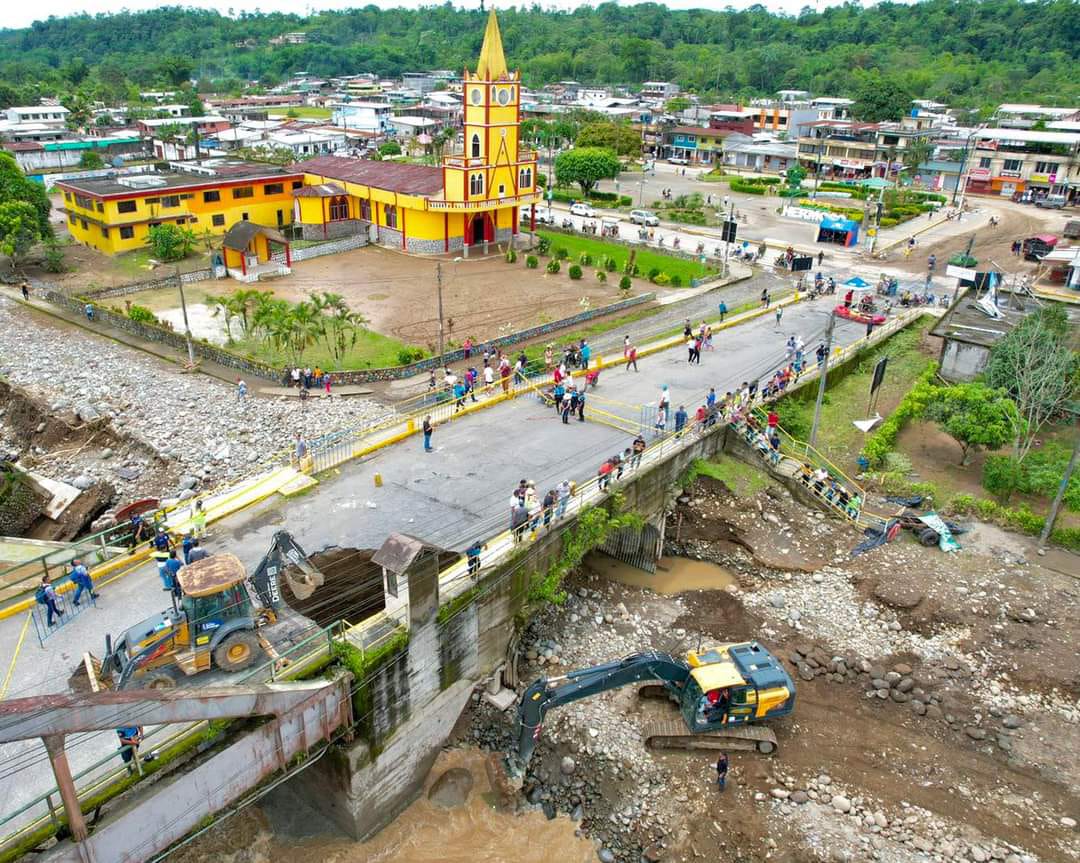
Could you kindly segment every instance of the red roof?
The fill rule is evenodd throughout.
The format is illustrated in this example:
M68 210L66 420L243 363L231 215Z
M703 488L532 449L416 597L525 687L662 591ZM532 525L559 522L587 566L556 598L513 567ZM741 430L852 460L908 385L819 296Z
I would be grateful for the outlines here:
M4 149L13 152L24 152L40 150L44 149L43 145L38 142L8 142L3 144Z
M344 182L351 182L409 195L435 195L443 190L443 173L441 168L422 165L332 156L320 156L292 166L296 170Z

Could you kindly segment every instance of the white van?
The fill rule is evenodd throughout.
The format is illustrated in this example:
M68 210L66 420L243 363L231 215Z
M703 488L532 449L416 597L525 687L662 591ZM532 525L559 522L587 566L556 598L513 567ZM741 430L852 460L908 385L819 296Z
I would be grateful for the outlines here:
M1065 207L1066 203L1066 199L1064 195L1060 194L1051 194L1042 199L1036 201L1036 207L1054 209L1061 209Z

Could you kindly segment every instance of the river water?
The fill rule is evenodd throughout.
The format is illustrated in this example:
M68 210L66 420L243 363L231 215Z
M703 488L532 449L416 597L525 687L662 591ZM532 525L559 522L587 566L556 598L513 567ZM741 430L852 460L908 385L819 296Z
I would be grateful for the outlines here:
M693 590L722 590L738 583L736 576L728 570L714 563L680 557L660 557L654 575L600 553L592 553L586 559L585 564L594 572L616 581L633 586L647 588L659 594L670 595Z
M250 807L170 857L170 863L191 863L213 859L217 863L504 863L593 863L597 858L593 842L575 835L576 825L563 815L550 821L538 810L517 815L496 810L484 764L488 754L474 749L455 749L441 753L425 784L423 795L375 837L364 843L353 842L338 835L293 839L275 834L273 827L274 809ZM430 803L426 796L429 786L451 767L468 768L475 782L465 805L449 810ZM317 810L319 801L307 801Z

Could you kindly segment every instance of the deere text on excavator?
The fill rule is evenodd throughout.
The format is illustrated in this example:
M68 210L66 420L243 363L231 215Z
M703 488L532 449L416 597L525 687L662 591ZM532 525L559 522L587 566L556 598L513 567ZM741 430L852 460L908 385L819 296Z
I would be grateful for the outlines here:
M640 689L641 697L669 699L678 705L682 719L657 722L644 728L644 743L654 749L732 749L755 750L768 755L776 750L777 741L772 729L756 724L791 714L795 703L795 684L784 667L763 645L753 641L717 645L708 649L688 652L685 659L654 651L632 654L619 660L576 671L557 678L540 678L525 691L519 702L516 731L517 751L508 755L507 766L511 777L522 778L540 736L545 715L549 709L633 683L656 680Z
M261 630L278 622L283 609L279 576L283 576L295 596L304 600L324 581L322 574L308 563L306 555L289 533L281 530L274 535L270 548L249 578L241 561L234 554L218 553L182 567L177 576L180 590L171 607L138 623L114 639L107 635L104 655L100 660L88 652L82 660L93 691L134 687L172 688L180 677L191 676L215 667L232 673L251 667L261 650L277 663L286 664ZM300 570L299 577L289 570L290 564Z

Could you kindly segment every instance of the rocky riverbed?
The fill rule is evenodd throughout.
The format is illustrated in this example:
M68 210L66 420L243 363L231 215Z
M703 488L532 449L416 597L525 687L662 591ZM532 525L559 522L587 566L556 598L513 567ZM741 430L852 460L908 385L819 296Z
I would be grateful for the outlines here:
M22 389L39 404L41 416L33 426L15 422L6 406L0 410L0 446L5 454L20 456L28 466L48 477L63 480L83 489L106 482L115 487L118 502L145 497L181 497L253 474L291 447L294 433L302 432L308 439L375 420L387 412L376 402L360 398L317 399L302 410L298 400L284 397L237 399L236 387L199 373L185 374L180 368L125 346L34 315L5 298L0 298L0 374ZM265 385L263 381L248 380L249 388ZM62 426L67 431L57 439L55 428Z
M657 753L644 747L641 733L648 722L673 716L671 705L640 698L632 685L550 711L524 787L523 807L570 817L595 844L599 860L613 861L722 859L864 861L956 861L1028 863L1077 859L1080 854L1080 678L1075 660L1080 592L1074 579L1041 565L1018 538L975 524L959 556L920 547L909 535L859 558L849 557L859 535L799 504L775 486L741 499L713 480L700 480L682 508L669 519L665 552L713 561L736 577L730 588L664 595L611 581L605 565L586 565L569 581L567 602L537 613L521 638L519 675L524 684L648 649L680 653L714 642L758 638L787 663L798 690L795 714L773 726L780 744L774 758L733 751L727 791L717 794L713 758L704 753ZM503 752L511 744L510 719L477 700L462 741Z

